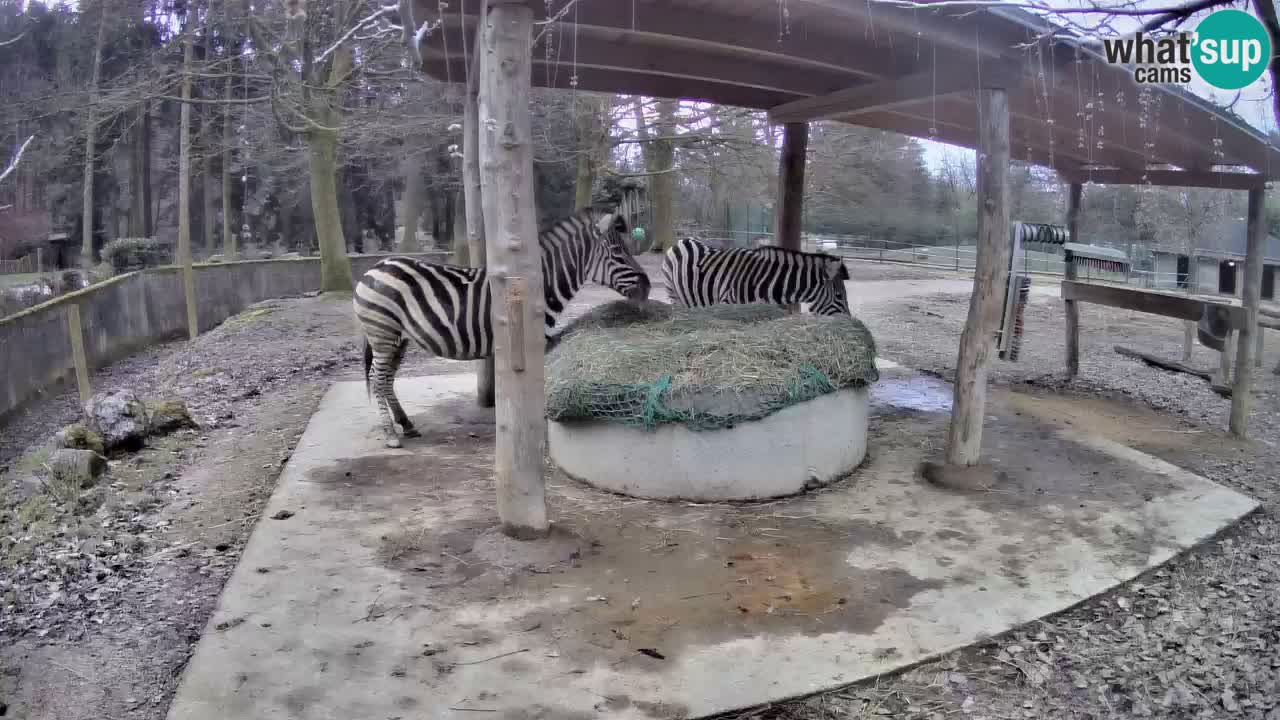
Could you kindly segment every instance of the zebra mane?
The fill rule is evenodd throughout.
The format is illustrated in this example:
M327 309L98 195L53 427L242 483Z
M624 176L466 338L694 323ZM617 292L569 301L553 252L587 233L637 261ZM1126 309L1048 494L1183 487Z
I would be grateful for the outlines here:
M539 237L557 229L563 228L567 231L572 230L572 226L576 221L582 223L586 226L594 228L598 227L598 221L607 215L616 214L616 209L604 209L599 207L589 206L551 223L539 229Z
M776 246L767 246L756 248L748 248L751 252L786 254L815 258L819 258L843 262L844 258L823 252L809 252Z

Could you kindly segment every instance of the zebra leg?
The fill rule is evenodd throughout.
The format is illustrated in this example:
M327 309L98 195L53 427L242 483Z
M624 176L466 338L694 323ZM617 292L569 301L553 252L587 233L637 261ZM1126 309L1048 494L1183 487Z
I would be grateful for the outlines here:
M396 423L400 425L404 437L419 437L420 433L415 428L402 407L394 390L394 380L404 356L409 340L402 340L396 351L390 358L390 365L385 396L387 404Z
M373 379L371 383L385 436L385 445L390 448L399 448L402 444L396 433L392 415L389 411L390 398L394 398L394 394L390 392L392 385L394 372L393 365L396 350L389 351L383 346L373 347L373 355L371 368Z

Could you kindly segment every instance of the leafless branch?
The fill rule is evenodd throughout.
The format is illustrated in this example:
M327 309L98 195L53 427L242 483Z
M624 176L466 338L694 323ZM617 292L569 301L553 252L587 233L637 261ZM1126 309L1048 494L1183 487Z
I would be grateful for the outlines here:
M24 38L26 34L26 29L16 36L8 40L0 41L0 47L4 47L18 42Z
M2 173L0 173L0 182L4 181L18 166L26 149L35 137L33 133L20 147L14 157Z

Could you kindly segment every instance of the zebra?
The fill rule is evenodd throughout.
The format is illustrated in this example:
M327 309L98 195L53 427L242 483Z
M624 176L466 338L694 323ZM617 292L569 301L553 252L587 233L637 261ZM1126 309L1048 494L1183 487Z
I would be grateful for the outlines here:
M493 353L493 332L491 322L491 294L486 269L433 263L400 256L383 259L364 274L356 285L353 300L356 317L364 335L364 366L366 385L377 402L387 447L402 447L394 425L399 424L405 438L419 436L394 393L394 378L410 340L438 357L459 360L484 359ZM647 301L651 281L624 244L629 225L622 214L586 209L555 223L539 234L545 301L545 330L548 336L567 304L587 280L607 286L632 301Z
M689 307L698 307L716 304L745 304L759 302L782 304L809 303L811 312L820 315L850 315L844 282L851 277L842 259L825 253L810 253L775 247L760 247L748 249L716 249L691 238L682 238L668 250L663 261L663 273L667 291L672 303Z

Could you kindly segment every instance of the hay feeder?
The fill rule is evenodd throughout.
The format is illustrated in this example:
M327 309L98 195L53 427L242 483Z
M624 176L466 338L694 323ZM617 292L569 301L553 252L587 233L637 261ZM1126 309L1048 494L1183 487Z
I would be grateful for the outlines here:
M755 305L687 309L651 302L641 304L620 301L596 308L563 330L547 360L548 449L553 462L569 476L596 487L634 497L699 501L758 500L790 495L827 484L852 472L865 459L868 416L868 386L877 380L874 340L863 324L855 319L789 315L777 306Z

